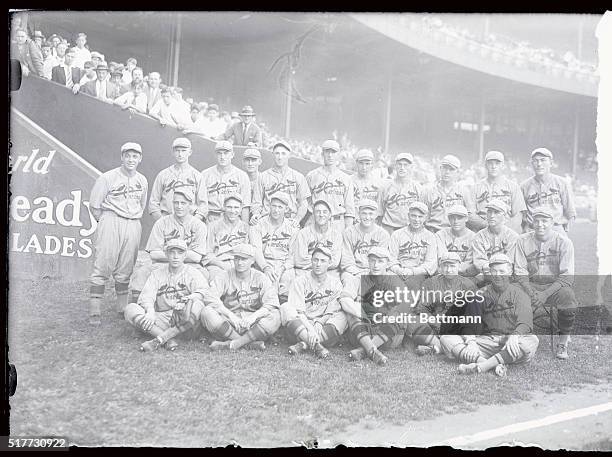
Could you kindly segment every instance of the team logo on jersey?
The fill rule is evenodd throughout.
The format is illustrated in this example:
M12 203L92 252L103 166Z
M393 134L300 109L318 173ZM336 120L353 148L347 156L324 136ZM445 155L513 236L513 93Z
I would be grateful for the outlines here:
M320 247L321 246L332 250L333 244L334 243L330 240L326 240L324 241L312 241L308 243L308 254L311 255L316 247Z
M358 240L353 249L353 254L356 254L367 255L369 251L372 247L379 246L380 242L376 240L373 239L368 242L364 240Z
M526 201L529 206L538 206L548 204L554 207L560 205L561 201L560 196L560 190L555 188L550 188L548 192L537 192L527 195Z
M274 183L268 188L264 189L266 196L267 194L268 201L274 193L279 192L284 192L290 194L295 194L297 191L297 185L296 181L291 180L287 180L286 183L280 182Z
M491 256L495 254L500 253L507 254L508 242L509 241L502 241L500 245L488 247L490 248L487 251L487 257L490 259Z
M355 184L354 191L354 196L356 201L363 199L368 199L377 200L378 196L378 187L374 185L368 187L367 185L360 188Z
M165 284L160 287L157 292L157 298L162 296L169 302L175 302L179 300L183 297L189 294L189 291L187 285L179 281L176 285Z
M543 267L547 265L553 265L558 257L559 251L552 248L548 249L548 253L543 251L537 250L530 253L526 255L526 259L529 265L531 265L539 267ZM532 272L529 273L534 273L538 270L536 269Z
M454 252L459 254L462 259L462 261L465 260L465 256L469 251L470 247L467 244L463 243L459 245L458 245L451 241L451 242L446 244L446 248L448 252Z
M184 182L180 180L176 180L174 179L165 184L163 188L163 193L168 193L172 191L173 192L178 189L186 187L195 189L196 185L196 181L188 177Z
M429 246L429 242L422 240L418 242L412 241L408 241L399 246L399 259L424 259L426 253Z
M264 249L271 248L280 248L284 250L288 251L289 245L289 241L291 237L291 234L281 231L281 234L276 234L266 233L262 238L262 242Z
M493 199L500 199L508 204L511 200L511 192L505 189L500 192L490 192L487 190L483 191L481 194L476 196L476 200L477 204L487 203Z
M326 181L317 185L312 188L312 194L314 195L320 193L324 193L328 195L332 194L335 195L344 195L346 186L341 180L337 179L333 182Z
M129 186L122 184L118 187L109 191L109 195L113 197L121 197L128 199L141 199L143 191L143 188L140 182L136 182L133 186Z
M232 179L229 179L228 183L219 182L215 183L208 187L208 194L227 194L236 192L240 185L239 182Z
M234 234L228 234L223 236L219 239L218 243L220 247L228 246L232 247L245 241L246 243L247 233L242 231L238 231Z
M401 194L392 194L387 197L384 202L386 209L393 209L396 207L403 207L408 206L412 203L418 199L418 193L414 191L408 191Z
M249 289L243 290L238 290L228 295L227 300L230 305L230 309L234 309L239 308L243 310L255 311L261 307L261 304L259 299L261 291L261 287L254 286L250 286ZM224 298L223 301L227 301Z
M334 293L332 290L326 289L322 291L314 291L308 292L305 296L305 304L310 305L314 308L327 305L328 300Z
M517 317L514 311L515 307L511 300L507 299L502 302L497 302L491 299L485 301L482 306L482 314L491 316L496 319L500 319L509 320L508 327L515 327L517 322Z
M435 199L431 205L431 211L439 209L447 208L456 204L463 203L463 197L457 193L453 193L443 197L439 196Z
M165 243L172 239L183 239L186 243L189 246L193 240L194 234L190 232L181 233L178 229L175 228L168 232L163 232L164 243Z

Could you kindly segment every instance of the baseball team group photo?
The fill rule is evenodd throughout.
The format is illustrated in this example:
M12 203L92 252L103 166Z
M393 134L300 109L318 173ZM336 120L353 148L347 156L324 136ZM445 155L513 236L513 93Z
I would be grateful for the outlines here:
M11 93L11 196L9 216L9 354L21 377L11 404L11 435L63 436L77 446L239 446L436 445L483 448L509 442L579 450L612 448L610 382L612 285L599 269L596 125L598 72L596 27L602 15L526 15L34 12L12 14L11 57L22 73L21 88Z

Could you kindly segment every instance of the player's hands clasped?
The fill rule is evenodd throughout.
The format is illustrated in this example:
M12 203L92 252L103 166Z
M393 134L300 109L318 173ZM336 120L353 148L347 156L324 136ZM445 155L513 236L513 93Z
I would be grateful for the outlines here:
M514 358L518 358L520 356L521 350L521 349L519 345L519 339L518 335L510 335L508 338L506 343L504 347Z
M480 352L478 346L475 341L471 340L467 345L464 354L467 360L469 360L471 364L472 363L476 362L480 356Z
M150 310L145 313L145 314L142 321L142 326L143 330L147 332L150 331L153 326L155 322L155 312L154 310Z

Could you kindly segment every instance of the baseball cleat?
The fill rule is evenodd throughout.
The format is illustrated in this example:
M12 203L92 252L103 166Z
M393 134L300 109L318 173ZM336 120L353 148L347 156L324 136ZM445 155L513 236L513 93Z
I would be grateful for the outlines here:
M473 374L480 373L480 369L477 363L471 363L469 364L460 364L458 368L458 372L461 374Z
M161 345L158 339L156 338L145 342L141 344L140 349L143 352L152 352L158 349Z
M266 348L265 342L263 341L254 341L250 343L249 343L247 347L250 349L255 350L264 351Z
M298 342L298 343L291 346L289 346L288 351L290 355L296 355L305 352L308 348L305 342Z
M385 355L376 348L371 352L370 357L377 365L384 365L387 363L388 359Z
M89 324L94 326L98 326L101 325L101 316L97 315L93 315L89 317Z
M418 345L415 351L417 355L422 356L428 355L436 353L434 347L423 345Z
M210 349L214 351L225 350L229 350L231 341L214 341L209 345Z
M323 359L325 359L329 357L330 353L321 343L317 343L314 348L314 352L317 357Z
M175 351L179 345L178 344L174 338L172 338L165 343L165 348L170 351Z
M505 364L500 364L495 367L495 374L499 377L505 377L507 374L507 368Z
M559 360L560 359L564 360L569 358L567 344L559 343L557 346L556 356Z
M349 352L348 357L350 361L356 361L364 359L366 357L366 353L364 348L356 348L358 349L354 349Z

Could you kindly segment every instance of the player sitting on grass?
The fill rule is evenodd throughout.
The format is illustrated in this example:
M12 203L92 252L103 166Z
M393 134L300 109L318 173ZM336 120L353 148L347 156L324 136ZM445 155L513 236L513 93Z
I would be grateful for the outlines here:
M289 354L293 355L298 354L310 349L320 358L326 358L330 355L327 347L334 346L347 327L347 319L338 301L342 289L342 285L339 279L328 274L328 270L332 257L331 251L324 246L316 246L311 255L312 269L308 274L299 276L291 283L288 296L288 301L281 306L281 317L282 323L286 328L289 339L298 342L289 347Z
M164 267L153 270L145 284L137 302L128 304L125 310L125 319L131 324L156 338L141 344L141 350L148 352L158 349L161 345L165 345L167 349L174 350L178 345L173 338L190 329L199 328L201 312L205 305L213 304L221 306L220 299L212 294L202 275L198 271L184 263L188 247L183 239L173 238L168 241L165 246L165 251L169 263Z
M553 211L545 206L532 210L532 216L534 231L521 235L517 243L515 258L515 276L525 292L531 297L531 304L534 309L549 304L558 308L559 341L557 348L556 357L562 359L568 359L567 349L575 318L577 302L572 286L574 281L574 248L571 240L564 234L554 230Z
M444 252L453 252L458 254L460 259L459 270L459 275L471 277L478 273L473 264L473 252L472 243L475 236L474 232L467 228L468 216L468 211L464 205L454 205L446 210L450 226L442 229L435 234L438 244L438 254L439 258Z
M393 290L397 287L403 287L401 280L395 275L388 275L387 268L390 258L388 250L378 245L370 249L367 255L368 265L368 275L361 277L353 277L345 283L345 287L339 299L342 309L346 313L349 327L349 338L354 346L359 346L349 352L349 359L354 361L368 357L376 363L383 366L389 360L378 348L395 348L401 345L405 330L405 325L383 321L384 316L395 315L398 307L396 302L386 303L381 306L377 303L373 303L374 293L380 291Z
M496 254L491 257L488 265L491 275L491 284L481 290L484 301L480 305L483 333L479 335L460 336L456 335L442 335L441 340L444 351L449 358L456 359L463 363L459 365L459 373L464 374L486 372L493 369L498 376L504 376L506 372L506 364L529 362L535 354L539 343L537 336L532 334L533 316L529 298L518 285L509 283L512 272L512 261L504 254Z
M232 253L234 257L234 267L213 279L212 286L214 293L219 295L224 305L218 306L208 306L201 312L201 320L206 329L217 339L210 344L211 350L236 350L250 343L252 347L263 350L265 347L264 340L276 332L280 326L280 317L278 296L272 284L265 274L252 268L254 261L256 249L252 246L247 244L241 244L233 248Z

